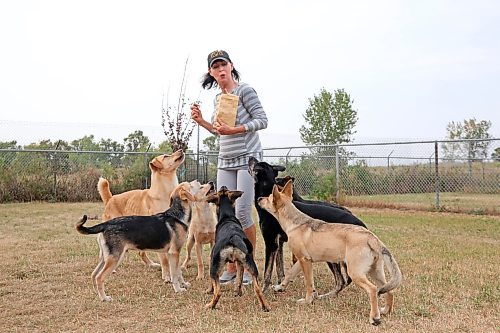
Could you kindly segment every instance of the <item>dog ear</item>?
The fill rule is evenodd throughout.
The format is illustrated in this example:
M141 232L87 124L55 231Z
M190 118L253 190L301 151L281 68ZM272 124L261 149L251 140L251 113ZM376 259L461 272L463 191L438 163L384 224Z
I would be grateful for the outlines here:
M277 185L274 185L273 188L272 194L273 202L273 206L277 209L282 206L281 194Z
M196 201L195 197L188 191L187 191L183 188L182 187L179 191L179 197L184 201Z
M228 194L229 199L233 202L238 198L242 196L244 192L242 191L229 191Z
M158 157L155 157L151 162L150 160L149 166L152 171L155 170L162 169L163 167L162 163L159 161Z
M290 198L292 198L293 190L293 184L292 180L289 180L285 185L285 186L282 192L285 195Z
M213 203L217 205L219 200L218 201L219 197L217 194L211 194L206 197L206 201L209 203Z
M285 171L286 167L278 165L271 165L271 166L273 170L274 176L276 177L278 176L278 172L283 171Z

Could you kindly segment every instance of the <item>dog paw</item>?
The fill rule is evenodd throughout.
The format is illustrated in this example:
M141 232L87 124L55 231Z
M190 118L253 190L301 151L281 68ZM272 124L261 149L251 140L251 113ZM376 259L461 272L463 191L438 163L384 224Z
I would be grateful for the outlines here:
M177 293L185 292L187 289L183 287L178 287L180 288L174 288L174 291Z
M197 281L202 280L204 279L204 276L202 275L197 275L196 280L199 280Z
M313 300L314 299L307 300L309 299L304 298L300 298L302 299L297 300L297 303L303 305L308 305L312 304Z
M377 325L381 324L381 319L379 318L372 318L374 319L370 319L370 323L375 326L379 326Z
M170 276L166 276L164 277L161 278L164 280L164 283L171 283L171 279Z
M188 282L183 282L182 284L181 282L181 287L186 288L188 288L192 285Z
M112 301L112 297L110 296L104 296L101 300L105 302L110 302Z
M278 292L282 292L286 289L280 284L276 285L274 285L273 288L274 291Z
M380 310L380 313L383 315L389 315L391 313L391 309L388 308L390 307L384 306L386 307L382 307Z
M207 309L215 309L215 305L214 307L211 301L210 303L206 304L205 307Z
M147 266L150 268L155 269L161 269L161 265L157 263L151 263Z

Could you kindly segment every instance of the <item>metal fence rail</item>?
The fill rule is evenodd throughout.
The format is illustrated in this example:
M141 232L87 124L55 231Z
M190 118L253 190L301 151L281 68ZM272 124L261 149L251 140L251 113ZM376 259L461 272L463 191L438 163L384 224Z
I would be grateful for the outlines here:
M264 150L264 159L267 163L284 165L288 169L282 173L295 177L295 186L302 195L327 200L334 200L353 205L440 209L450 206L449 196L454 197L460 211L478 210L473 204L469 207L461 203L462 197L482 198L481 208L486 212L500 213L500 139L480 140L428 141L335 145L331 146L314 146L269 148ZM154 152L120 152L8 149L2 149L0 153L0 203L20 201L44 200L59 201L77 201L100 200L95 186L100 175L109 179L113 193L139 188L148 188L150 175L148 162L160 153ZM187 153L185 162L178 170L179 181L198 179L203 182L216 180L217 152L202 152L198 154Z

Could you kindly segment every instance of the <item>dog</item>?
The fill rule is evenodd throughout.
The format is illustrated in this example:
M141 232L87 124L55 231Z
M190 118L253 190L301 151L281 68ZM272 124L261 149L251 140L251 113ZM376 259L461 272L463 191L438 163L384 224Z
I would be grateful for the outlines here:
M255 293L261 305L262 311L269 311L270 309L265 299L262 291L258 283L258 270L253 258L253 248L252 244L246 236L241 225L240 221L236 218L234 204L236 199L240 197L244 193L241 191L228 191L227 187L222 186L216 195L209 196L208 201L215 204L218 218L216 229L215 244L211 252L210 273L211 283L211 287L207 292L213 292L213 296L210 302L206 304L206 308L214 309L221 295L221 286L219 281L219 277L227 262L235 262L237 267L237 272L234 291L237 296L242 296L242 284L244 267L251 274Z
M276 184L270 196L258 199L258 204L276 218L288 236L289 247L300 263L304 276L306 292L305 298L298 301L308 304L312 303L316 295L312 266L312 262L348 262L347 270L354 283L366 291L369 295L371 308L369 318L370 323L374 325L381 324L380 315L392 313L394 298L392 290L400 286L402 279L401 271L394 257L387 248L372 232L359 226L335 224L312 218L301 212L293 205L292 200L293 185L290 180L285 186L281 192ZM385 307L379 310L378 301L378 295L385 295ZM391 279L387 283L384 271L384 263L391 274ZM368 275L374 280L375 285L369 280Z
M270 195L275 184L278 173L285 170L284 166L271 165L265 162L260 162L252 156L249 160L249 173L254 178L255 186L255 206L259 216L259 224L265 244L265 263L263 288L265 292L271 284L273 267L275 262L278 278L278 283L274 288L275 291L283 291L288 283L293 280L300 271L300 265L297 261L286 276L284 271L283 250L283 243L287 241L287 236L275 218L269 213L258 205L258 198ZM364 223L345 209L339 209L330 205L314 204L308 204L301 202L293 201L293 204L304 213L315 218L319 218L328 222L337 223L355 224L367 228ZM327 263L334 276L336 283L335 295L339 293L352 282L349 277L345 278L342 273L340 264L334 263ZM327 294L321 296L324 297L329 295Z
M324 201L311 200L302 198L297 192L295 187L294 186L293 197L293 201L305 203L310 204L317 204L326 206L330 206L339 209L344 210L349 213L352 214L350 210L343 206ZM282 177L276 177L275 182L278 186L284 187L286 183L290 180L295 181L295 178L287 175L288 176Z
M114 196L111 192L108 180L101 177L98 182L97 188L105 207L102 216L102 221L107 221L113 218L122 216L141 215L151 215L163 212L169 208L170 196L173 190L178 184L178 180L176 172L178 167L184 162L185 155L182 150L178 150L170 155L161 155L154 158L149 162L149 167L151 171L151 185L149 189L128 191ZM160 265L150 260L144 251L140 251L139 254L144 263L151 267L160 267Z
M204 278L204 268L202 256L203 246L205 244L209 244L212 249L215 242L215 233L217 220L213 210L210 206L211 204L206 201L208 194L215 194L213 181L202 186L198 181L192 181L191 184L199 189L195 196L195 202L192 203L192 215L186 247L187 255L181 267L184 269L188 267L191 256L191 251L194 245L195 246L197 259L197 275L196 279L200 280Z
M111 296L106 295L104 289L104 281L114 269L118 267L128 250L148 250L158 252L161 264L162 277L165 281L169 274L175 292L185 291L190 284L184 281L179 264L179 253L186 241L191 213L191 204L195 199L191 193L190 183L184 182L176 187L171 195L170 208L164 212L153 215L143 216L125 216L115 218L91 227L83 226L87 219L86 214L76 225L76 230L82 234L98 234L97 239L100 248L98 264L91 275L93 287L102 301L112 301ZM167 261L167 253L169 258Z

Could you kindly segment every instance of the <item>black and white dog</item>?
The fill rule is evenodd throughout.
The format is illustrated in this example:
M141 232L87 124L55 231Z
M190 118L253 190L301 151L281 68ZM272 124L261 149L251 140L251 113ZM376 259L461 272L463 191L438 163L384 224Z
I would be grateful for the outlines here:
M266 290L271 284L273 268L275 263L278 277L278 285L273 288L280 292L300 271L300 266L297 261L285 278L283 255L283 245L288 239L278 222L273 216L258 205L258 198L269 196L272 192L278 173L285 170L284 166L271 165L265 162L260 162L252 156L249 160L249 172L254 179L255 185L255 206L259 216L259 223L265 244L265 264L263 289ZM305 202L293 201L293 204L302 212L312 217L331 223L341 223L358 225L367 228L363 222L353 215L345 208L328 203L318 202L310 203ZM335 294L337 294L348 285L351 281L349 277L345 279L341 271L341 265L336 263L327 263L335 278L336 283Z
M215 204L217 212L218 221L216 226L215 243L211 253L210 275L211 281L211 289L207 292L213 292L213 296L211 301L205 307L214 309L221 295L221 286L219 280L219 276L227 262L232 262L236 263L237 271L235 286L235 293L238 297L242 295L242 282L244 268L252 275L254 290L263 310L269 312L269 306L265 300L261 289L258 282L258 270L253 257L253 246L245 234L241 225L240 221L236 218L234 204L236 199L240 197L244 193L241 191L230 191L223 185L217 193L217 194L209 196L207 201Z
M191 192L190 183L183 182L172 191L170 208L164 212L150 216L130 216L118 217L91 227L83 226L88 217L84 216L76 225L77 231L82 234L98 234L97 238L100 250L98 263L91 276L94 289L102 301L112 301L111 297L105 294L104 287L104 282L111 272L118 267L128 250L155 251L159 253L163 280L170 274L175 293L185 291L189 284L183 279L179 263L179 254L186 240L191 213L191 204L195 199Z

